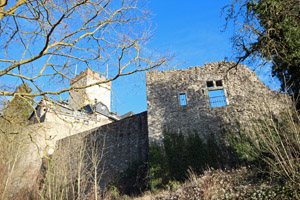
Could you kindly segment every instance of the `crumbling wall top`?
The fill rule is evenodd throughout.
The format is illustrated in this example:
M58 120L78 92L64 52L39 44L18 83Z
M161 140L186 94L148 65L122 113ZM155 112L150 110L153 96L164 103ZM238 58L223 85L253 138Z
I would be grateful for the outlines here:
M70 85L72 85L77 82L83 78L87 77L88 79L95 80L100 82L104 82L106 79L105 77L101 75L100 77L99 73L89 68L86 68L85 70L81 72L72 79L71 78ZM104 83L106 84L110 86L111 86L111 82L107 82L109 83Z
M260 118L257 110L269 107L272 112L277 113L281 110L284 105L278 97L282 95L281 93L272 91L269 87L267 87L249 67L233 62L228 62L223 61L207 63L203 66L192 67L185 69L175 69L163 71L152 71L146 73L147 87L148 120L149 128L149 137L155 139L161 139L163 130L172 128L176 131L180 130L184 134L195 130L202 134L206 134L210 132L220 132L222 124L234 124L236 120L247 125L253 118Z

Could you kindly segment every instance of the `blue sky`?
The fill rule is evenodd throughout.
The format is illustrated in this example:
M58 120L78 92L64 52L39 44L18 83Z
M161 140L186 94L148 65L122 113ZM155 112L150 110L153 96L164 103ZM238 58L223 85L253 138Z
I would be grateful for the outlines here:
M152 27L154 34L147 47L149 51L156 51L163 54L169 51L176 55L172 63L174 65L184 63L176 68L182 69L197 65L201 66L208 62L224 60L225 57L231 58L233 54L230 38L234 32L234 26L229 27L225 32L222 32L225 20L221 15L221 10L229 1L220 0L208 1L190 0L185 2L177 0L169 1L150 0L149 7L151 14ZM113 110L123 114L132 110L137 113L147 110L145 78L144 73L140 73L129 77L125 77L113 83ZM270 86L273 82L270 78L270 71L265 70L257 70L258 77Z
M220 0L208 1L190 0L186 2L176 0L170 1L148 0L148 7L151 13L150 18L152 25L153 36L146 47L146 52L155 52L163 55L169 52L175 55L174 59L170 64L178 68L183 69L193 66L201 66L208 62L218 61L222 60L226 57L230 59L233 54L230 39L235 31L232 25L224 32L222 32L225 21L225 16L221 17L221 10L229 1ZM122 77L112 83L113 88L112 92L113 98L113 102L112 111L121 114L131 111L138 113L147 110L146 93L145 73L141 73L129 76ZM271 85L270 73L266 70L258 70L258 75L267 85ZM0 80L0 85L17 85L22 83L20 81L8 76L7 75L4 80ZM59 82L60 86L59 89L55 81L51 84L47 83L42 84L42 87L48 87L54 90L63 89L60 87L66 87L67 82L63 83ZM44 63L46 58L37 61L35 66L39 66ZM63 100L68 100L68 94L66 93L61 96ZM78 73L87 67L78 66ZM173 67L167 67L157 69L160 70L168 69ZM40 82L46 82L41 77ZM16 51L13 52L16 54L21 55ZM30 71L34 71L33 67Z

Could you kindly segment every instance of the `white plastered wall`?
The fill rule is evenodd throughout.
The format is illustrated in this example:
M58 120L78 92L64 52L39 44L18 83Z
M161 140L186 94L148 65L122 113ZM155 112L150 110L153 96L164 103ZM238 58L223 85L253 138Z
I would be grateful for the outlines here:
M107 106L107 107L110 112L111 102L111 83L102 83L104 84L96 85L83 89L70 91L69 100L69 105L76 110L90 103L94 103L96 99L99 102L100 101ZM101 76L100 78L99 74L89 69L86 69L85 71L81 73L77 76L75 78L71 84L71 86L76 87L91 85L96 83L105 81L105 77ZM74 80L79 79L76 81Z
M107 106L107 107L110 112L111 102L111 89L110 85L106 84L100 84L102 85L97 85L87 88L86 89L87 98L91 101L92 104L96 98L98 102L100 101ZM98 81L99 80L88 79L88 84L92 84Z

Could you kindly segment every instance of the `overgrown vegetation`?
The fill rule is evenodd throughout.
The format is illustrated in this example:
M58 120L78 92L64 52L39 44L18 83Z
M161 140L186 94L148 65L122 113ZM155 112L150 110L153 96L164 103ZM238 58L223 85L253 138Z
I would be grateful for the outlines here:
M36 191L41 199L101 199L104 193L103 188L100 187L100 183L103 177L104 164L103 157L105 155L103 143L100 142L96 135L92 135L89 137L83 137L79 136L75 138L68 138L58 145L57 151L50 160L46 160L46 165L42 180L39 184L40 189Z
M234 0L231 4L224 8L227 22L233 21L238 29L232 39L233 45L237 52L236 60L239 62L248 61L252 62L255 60L263 64L271 63L272 71L272 75L277 77L281 83L281 89L288 92L296 97L299 97L300 81L300 75L299 71L300 61L300 14L299 10L300 4L299 0Z
M180 187L177 191L173 192L162 192L157 195L152 197L152 199L161 200L177 199L184 200L196 199L198 200L217 199L215 200L224 199L228 200L237 199L276 199L276 194L269 186L264 183L253 183L248 180L249 174L254 173L243 166L242 168L238 169L224 170L216 169L218 170L206 170L203 174L199 175L194 174L193 172L189 172L189 178L184 184L180 185Z
M103 152L96 147L100 146L94 138L89 141L91 145L87 150L84 142L78 146L69 147L70 152L64 152L65 158L60 162L62 158L46 160L47 165L41 182L37 184L33 191L21 191L13 197L17 199L78 199L82 198L93 199L123 199L129 198L126 194L136 196L148 190L156 194L163 189L175 191L180 187L183 192L177 195L197 195L201 198L231 199L235 198L252 199L276 198L283 199L300 199L300 119L299 112L287 102L286 112L276 117L269 110L264 110L261 114L264 118L251 122L253 131L242 131L238 133L227 130L227 138L235 152L226 146L213 134L201 136L196 132L187 134L164 131L164 140L159 144L151 144L148 164L135 163L114 183L106 193L100 189L98 184L102 177L99 167L102 160ZM8 122L1 119L1 123L0 148L0 185L1 199L8 199L12 196L10 192L13 187L13 179L21 175L16 166L20 165L22 156L32 143L27 135L15 134L11 131L21 127L11 127ZM235 170L224 170L225 166L235 166L240 163L246 166ZM238 156L239 162L235 162L235 156ZM182 183L188 180L193 183ZM234 161L230 163L225 162L229 160ZM165 198L156 197L160 200ZM74 161L74 157L79 158Z
M247 131L232 132L227 130L226 136L234 152L225 150L238 158L238 162L233 163L238 169L225 170L224 168L224 148L213 135L208 135L202 139L197 132L184 137L182 133L177 134L169 131L164 131L164 137L163 144L154 144L150 147L148 176L149 190L155 193L160 193L156 196L150 196L154 199L186 199L187 196L200 199L234 199L238 198L245 199L300 199L300 120L298 111L287 102L286 112L276 117L272 113L267 110L261 111L264 118L248 123L254 125ZM162 188L172 192L162 192ZM225 159L235 158L232 156Z
M0 199L6 199L10 194L11 189L15 179L23 175L17 168L21 165L20 161L25 152L27 152L29 146L34 146L34 142L30 141L30 136L23 132L24 127L28 124L27 118L33 110L32 104L34 99L19 96L15 95L10 100L8 104L1 104L0 109ZM14 93L21 93L25 92L30 93L32 89L26 84L22 84L17 86Z
M23 149L26 145L27 144L20 145L22 142L23 137L24 139L24 135L21 135L11 134L20 129L17 124L13 130L11 126L9 126L8 122L2 119L0 119L1 134L0 135L0 190L0 199L4 199L9 195L9 191L11 188L13 177L15 177L18 173L15 169L20 159Z
M242 131L242 128L238 133L233 131L227 130L226 136L238 159L241 165L238 169L226 170L223 169L213 170L203 167L203 162L208 161L208 166L217 162L204 158L209 154L219 159L220 152L216 151L208 153L210 148L209 142L197 141L199 136L190 136L184 139L179 135L175 136L175 141L180 138L181 143L171 142L167 138L164 144L180 145L179 152L184 155L188 155L186 149L190 149L188 144L195 144L196 151L191 151L196 165L191 169L201 171L200 175L190 173L184 184L180 184L179 189L175 192L160 192L159 196L154 196L153 199L187 199L191 198L196 199L300 199L300 118L296 106L291 106L287 98L287 106L285 112L276 117L267 109L260 112L264 118L251 122L252 126L248 131ZM174 149L166 147L163 153L158 146L153 148L150 155L154 156L153 160L160 161L156 163L152 162L152 180L152 188L157 189L172 183L176 177L170 172L177 172L175 168L182 166L168 161L168 155L172 155L172 157L187 158L184 156L180 156L173 153L169 154L167 152ZM201 149L202 144L207 145L205 150ZM193 162L188 164L193 167ZM159 160L162 156L165 160ZM187 178L186 173L182 176Z
M192 170L198 174L203 173L204 170L210 168L222 168L224 163L222 156L223 154L214 135L208 135L204 138L200 138L199 134L195 133L190 134L186 137L181 133L178 134L170 131L164 131L163 147L161 144L154 144L150 147L149 160L148 164L149 164L148 176L150 189L155 192L158 189L166 188L167 187L171 189L176 187L177 184L187 179L187 173L188 169Z
M152 144L147 165L139 163L135 163L110 187L110 191L103 193L96 184L101 178L101 172L97 169L101 162L101 151L91 148L100 146L96 143L89 148L87 153L83 143L80 147L68 148L75 151L65 152L66 158L62 164L54 158L48 160L43 180L37 186L35 192L26 192L28 199L72 199L76 198L99 199L130 199L130 195L136 196L148 190L154 193L161 193L162 188L171 191L175 191L180 188L181 193L175 192L163 198L158 196L157 199L167 199L175 195L179 197L186 195L195 195L200 198L231 199L235 198L250 199L278 198L283 199L300 199L300 158L300 119L296 108L287 108L285 113L276 118L270 113L265 110L264 119L255 121L251 132L241 131L239 133L227 132L228 140L235 152L231 152L229 148L224 146L213 134L202 137L196 132L186 135L169 131L164 131L164 139L162 144ZM9 155L1 154L3 160L8 161L7 165L0 164L9 168L2 168L1 178L1 189L4 199L8 197L8 188L10 184L10 176L18 175L14 167L20 157L24 144L18 149L13 148L22 143L15 138L6 143L9 146L2 146L1 151L11 152ZM238 163L246 164L237 170L225 170L225 166L238 164ZM234 159L234 155L239 157L239 162L227 163L226 160ZM72 158L75 153L80 154L78 161ZM89 159L90 166L86 165L84 159ZM76 173L70 176L75 169ZM14 134L9 138L13 139Z
M67 140L58 148L57 147L55 156L48 156L43 158L43 162L40 171L34 162L32 166L30 162L32 155L36 164L42 164L34 159L40 156L38 150L33 143L35 141L30 141L28 135L22 134L26 132L19 131L19 134L0 134L0 199L33 200L38 200L42 199L46 200L65 199L102 199L103 192L100 188L99 183L102 178L102 158L104 154L99 146L95 137L89 137L88 141L84 138L76 137L76 144L72 143ZM89 145L87 148L87 142Z
M174 190L179 187L181 183L187 180L189 176L187 171L192 171L198 174L202 174L206 169L213 168L223 168L224 164L225 164L224 155L220 148L220 144L217 144L217 140L213 134L201 138L198 133L191 133L187 136L170 131L164 131L164 139L162 144L156 143L151 145L147 164L135 163L116 180L110 187L112 191L117 191L118 195L134 195L138 195L147 190L149 190L155 193L162 189L167 189Z
M253 132L242 132L238 135L233 133L228 133L231 144L237 153L240 159L245 162L253 168L255 168L256 176L260 175L273 181L273 189L279 191L287 198L296 199L300 199L300 123L299 125L300 120L298 111L294 107L286 109L286 112L282 113L281 116L276 118L269 113L266 113L264 120L260 120L253 124Z
M148 190L148 185L147 172L148 168L147 163L138 161L132 163L130 167L124 172L114 181L109 185L109 190L111 190L113 194L113 196L118 196L119 198L124 195L134 196L135 195L139 195L143 193L144 191Z
M33 111L34 109L34 101L32 97L24 97L19 95L15 95L10 99L8 103L3 105L3 111L0 115L2 118L8 122L15 125L15 124L22 125L28 123L27 119ZM30 94L32 91L28 84L24 83L25 84L18 85L15 90L15 93L26 93Z

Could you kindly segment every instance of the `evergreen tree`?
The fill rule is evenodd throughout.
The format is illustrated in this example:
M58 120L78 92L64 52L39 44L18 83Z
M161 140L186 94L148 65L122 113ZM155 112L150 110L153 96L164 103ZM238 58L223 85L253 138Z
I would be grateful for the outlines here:
M242 25L233 38L233 45L238 51L237 61L241 62L250 58L250 60L263 57L264 61L272 63L272 74L278 78L281 82L281 87L283 91L287 89L290 94L297 95L299 94L300 84L300 0L242 0L240 1L236 1L230 6L226 7L228 12L227 20L233 20Z
M11 123L26 123L27 119L33 111L33 99L26 96L27 97L22 96L23 93L28 94L32 92L32 90L29 86L29 85L25 83L20 85L16 87L13 98L9 101L7 105L4 109L3 116L5 120L10 122Z

